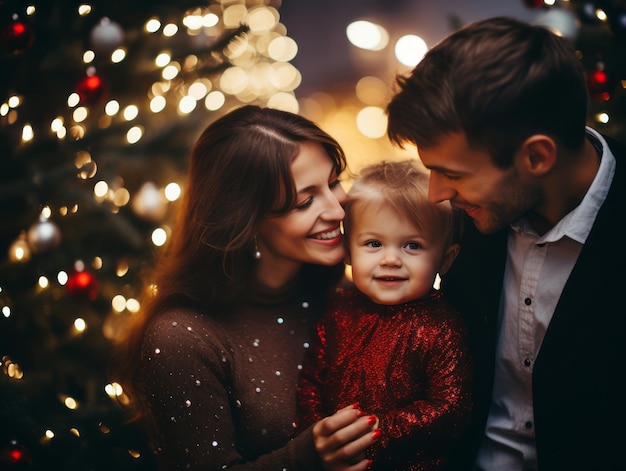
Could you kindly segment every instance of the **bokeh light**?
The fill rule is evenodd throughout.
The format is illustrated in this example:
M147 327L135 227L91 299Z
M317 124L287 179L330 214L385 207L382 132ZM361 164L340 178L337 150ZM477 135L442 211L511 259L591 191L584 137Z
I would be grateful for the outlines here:
M426 43L420 36L411 34L400 37L396 42L394 50L396 58L404 65L410 67L414 67L421 61L428 50L428 47Z
M349 41L355 46L364 49L374 51L379 51L383 49L387 46L389 39L389 34L383 27L372 22L364 20L359 20L349 24L346 29L346 33Z

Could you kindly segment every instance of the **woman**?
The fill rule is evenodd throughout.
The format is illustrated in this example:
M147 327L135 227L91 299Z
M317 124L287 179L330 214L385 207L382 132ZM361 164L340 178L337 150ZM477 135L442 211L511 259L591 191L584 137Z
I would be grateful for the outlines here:
M135 403L152 424L158 446L157 459L164 469L251 470L367 469L362 451L378 438L372 434L372 419L363 415L356 406L345 408L295 436L296 388L301 361L327 293L343 274L344 249L340 231L345 194L337 178L347 165L340 145L310 121L291 113L245 105L218 119L204 130L191 153L189 179L178 224L165 255L156 266L156 294L145 304L145 312L122 343L126 352L126 390L140 399Z

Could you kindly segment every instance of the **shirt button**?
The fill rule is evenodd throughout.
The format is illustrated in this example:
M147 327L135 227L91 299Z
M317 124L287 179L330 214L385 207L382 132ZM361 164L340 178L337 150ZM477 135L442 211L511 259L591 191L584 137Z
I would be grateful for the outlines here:
M524 302L528 307L532 302L531 298L525 298Z
M531 365L531 360L529 358L525 358L524 363L525 366L528 367Z
M531 429L533 427L533 423L531 421L527 421L525 424L525 426L527 429Z

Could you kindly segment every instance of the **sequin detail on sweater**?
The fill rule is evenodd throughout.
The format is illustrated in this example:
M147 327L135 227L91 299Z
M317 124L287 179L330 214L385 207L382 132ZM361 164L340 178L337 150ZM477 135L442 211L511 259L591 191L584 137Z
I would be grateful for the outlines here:
M296 389L303 356L318 318L316 303L294 290L273 291L269 289L244 298L229 314L214 312L210 314L183 309L173 309L156 316L147 327L143 343L140 376L159 437L157 458L161 469L215 471L228 470L247 471L285 470L292 471L318 471L320 467L310 429L295 437Z
M300 380L298 398L301 428L342 407L357 402L365 413L378 415L382 432L381 440L369 450L374 462L373 469L388 470L434 471L444 469L447 454L452 452L456 437L466 427L471 409L470 388L470 360L461 317L443 298L440 292L434 291L426 298L396 306L377 305L355 290L341 290L317 328L318 335L308 354Z

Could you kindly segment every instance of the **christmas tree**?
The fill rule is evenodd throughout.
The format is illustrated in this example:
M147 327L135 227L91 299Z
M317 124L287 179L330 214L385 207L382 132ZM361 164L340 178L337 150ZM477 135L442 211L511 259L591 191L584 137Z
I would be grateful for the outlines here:
M297 107L293 91L298 84L298 72L288 61L296 53L276 10L269 2L128 1L124 2L23 2L0 2L0 200L4 220L0 232L0 469L154 469L154 463L145 434L126 418L120 404L124 392L108 379L111 343L125 317L131 316L140 306L143 268L170 232L169 217L183 187L185 166L191 145L205 125L234 106L250 102L287 109Z

